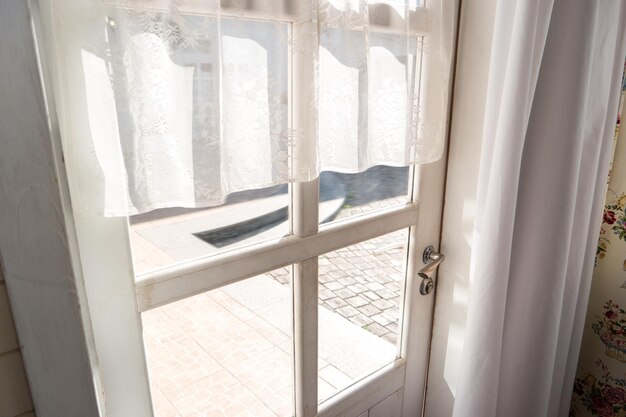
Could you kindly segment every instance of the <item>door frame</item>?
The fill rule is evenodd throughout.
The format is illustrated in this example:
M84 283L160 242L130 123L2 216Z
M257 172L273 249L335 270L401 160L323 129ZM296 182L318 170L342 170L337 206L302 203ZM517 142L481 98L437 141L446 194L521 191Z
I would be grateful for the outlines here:
M70 204L64 170L60 142L53 136L42 83L29 3L22 0L0 1L0 54L2 58L0 76L0 197L0 254L6 284L34 406L39 416L97 416L103 399L100 378L94 375L97 365L85 291L77 256L73 220L68 214Z
M177 299L252 276L249 268L230 254L175 267L166 274L149 274L135 284L127 218L88 218L75 215L71 208L70 190L73 182L66 177L59 130L51 92L46 51L37 48L42 38L51 34L39 21L40 1L9 0L4 6L6 20L14 19L22 25L3 25L0 29L8 39L19 39L31 71L23 71L18 62L11 62L7 77L0 77L0 87L10 92L15 79L28 80L34 87L25 93L41 105L12 110L14 116L23 111L10 132L15 142L26 140L15 135L18 129L29 132L33 119L40 123L38 132L24 143L31 160L48 161L34 168L41 177L55 180L57 185L45 191L51 196L46 210L19 211L21 202L16 199L4 199L0 206L6 214L1 223L10 231L0 243L9 295L15 310L15 318L38 415L93 415L151 417L152 409L141 331L140 312L175 299L163 296L178 287ZM299 264L294 273L294 298L310 299L317 288L312 284L313 259L322 253L408 227L410 231L408 252L413 254L408 261L401 351L402 358L334 397L317 411L317 356L310 353L295 358L295 371L303 389L296 392L296 407L301 416L357 416L400 389L420 395L403 395L403 416L422 415L435 295L419 296L417 270L423 266L419 254L429 243L438 248L445 182L446 158L434 163L414 168L413 201L405 206L374 213L325 227L317 234L317 212L294 217L293 237L255 247L260 251L291 251L288 264ZM15 242L20 242L19 251L37 249L38 242L19 238L51 227L62 237L60 248L68 262L63 271L55 270L49 281L66 287L63 297L46 292L47 282L28 283L23 274L45 274L57 261L48 257L33 260L29 269L16 255ZM294 312L298 320L293 343L311 346L313 323L317 321L317 308L301 301ZM318 182L294 184L292 195L294 206L318 207L310 203ZM14 196L33 185L27 175L0 171L11 180L2 192ZM59 373L48 373L49 360L60 369L74 369L66 377L81 388L70 391L58 384ZM12 159L25 157L23 146L11 145L0 156L0 166L8 166ZM47 330L52 322L61 324L66 335L63 346ZM54 398L44 392L46 386L58 386L58 391ZM298 251L314 248L304 259ZM65 309L61 305L69 295L72 301ZM185 284L170 286L184 275ZM52 359L42 349L50 350L56 356ZM217 280L227 270L230 278ZM15 105L23 105L23 100L16 100ZM43 141L47 146L32 146ZM29 308L47 304L47 308ZM127 354L121 359L120 349Z
M496 10L499 0L463 1L458 14L458 35L454 73L454 88L451 106L451 121L449 137L448 166L446 177L445 204L443 216L441 250L450 254L439 269L439 283L436 295L431 351L428 374L428 386L425 402L425 415L429 417L448 417L452 415L466 320L470 265L476 208L476 194L483 134L483 126Z

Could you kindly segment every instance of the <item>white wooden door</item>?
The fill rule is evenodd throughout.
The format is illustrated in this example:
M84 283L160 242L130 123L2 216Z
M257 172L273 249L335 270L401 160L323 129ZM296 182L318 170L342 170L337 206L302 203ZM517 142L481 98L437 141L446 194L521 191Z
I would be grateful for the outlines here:
M411 167L406 172L407 190L403 204L391 204L379 209L375 203L364 213L325 223L324 182L292 183L287 194L287 232L250 243L202 254L200 225L231 214L223 210L201 217L196 212L142 219L82 217L67 210L73 218L94 337L93 343L99 365L95 374L106 399L99 407L107 417L164 417L166 410L176 416L195 415L190 408L204 406L207 414L220 397L238 406L251 400L275 417L343 416L347 417L418 416L422 413L433 313L434 293L420 295L422 253L429 244L438 248L446 167L445 156L437 163ZM259 355L247 358L261 369L268 362L264 353L281 350L281 343L261 349L263 330L250 323L280 325L281 317L262 316L256 309L256 300L277 295L275 290L252 293L242 290L268 276L280 283L274 272L288 267L290 310L283 314L290 319L291 327L284 330L291 348L282 349L290 358L286 410L272 409L269 398L286 391L270 389L278 370L265 368L264 381L253 380L239 366L249 352L254 351ZM215 305L234 329L250 329L254 343L246 343L245 337L233 338L229 351L220 350L217 325L195 322L193 306ZM334 275L328 266L347 249L354 255L340 260L346 278L368 275L373 280L370 298L347 286L335 290L320 278ZM298 111L297 103L308 101L299 85L308 81L298 79L298 62L293 62L291 98L293 129L308 122L308 115ZM387 315L381 283L390 265L398 268L393 281L399 288L396 303ZM152 261L151 255L164 261L159 267L142 269L138 264ZM172 331L184 330L181 334L158 333L165 321L173 323ZM357 320L364 305L373 306L361 326ZM322 297L328 289L337 303L347 303L335 308ZM381 237L394 235L399 239L388 245L378 245ZM45 50L40 51L44 84L47 78ZM53 102L48 102L52 121L53 135L57 135ZM233 383L210 385L221 373ZM371 258L393 252L390 263ZM345 382L328 382L341 371ZM360 265L369 258L374 267L366 270ZM342 348L328 356L325 351L341 344ZM36 20L35 29L40 39L44 31ZM190 364L182 355L191 351L194 362ZM241 319L244 310L252 316ZM252 395L239 400L246 391ZM209 372L207 362L216 368ZM167 367L168 375L158 373ZM234 406L231 416L239 415ZM70 192L73 179L68 177Z

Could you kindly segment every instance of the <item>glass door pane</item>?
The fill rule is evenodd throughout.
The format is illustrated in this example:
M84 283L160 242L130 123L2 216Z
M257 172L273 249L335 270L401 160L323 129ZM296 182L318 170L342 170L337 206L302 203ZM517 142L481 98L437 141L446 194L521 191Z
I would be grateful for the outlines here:
M378 210L406 204L408 200L409 175L410 169L406 167L395 167L379 165L360 173L350 174L328 171L320 174L320 200L319 213L320 223L327 223L352 217Z
M318 386L320 403L395 360L398 352L397 344L400 339L400 321L405 280L406 246L408 239L408 229L396 232L331 252L319 258L319 373Z
M233 248L250 245L289 234L289 203L288 186L284 184L265 188L234 193L228 196L224 204L216 207L196 209L173 208L155 210L151 212L130 217L130 233L134 264L136 274L140 274L198 257L219 253Z
M293 415L292 328L290 275L280 274L280 281L267 273L142 313L147 362L156 417L220 416L225 417L289 417Z

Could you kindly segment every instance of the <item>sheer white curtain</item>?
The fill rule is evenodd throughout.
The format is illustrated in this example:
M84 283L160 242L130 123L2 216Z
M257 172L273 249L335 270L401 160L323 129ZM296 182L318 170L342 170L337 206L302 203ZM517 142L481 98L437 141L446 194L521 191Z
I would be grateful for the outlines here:
M626 46L626 4L621 0L506 0L498 3L489 85L472 263L470 296L465 343L453 417L542 417L567 416L583 327L595 250L597 242Z
M452 14L444 12L441 0L429 0L427 5L407 0L48 0L42 2L57 107L75 209L88 214L127 215L170 206L196 207L220 204L228 193L287 182L312 180L323 170L358 172L379 164L400 166L437 160L443 149L452 38Z

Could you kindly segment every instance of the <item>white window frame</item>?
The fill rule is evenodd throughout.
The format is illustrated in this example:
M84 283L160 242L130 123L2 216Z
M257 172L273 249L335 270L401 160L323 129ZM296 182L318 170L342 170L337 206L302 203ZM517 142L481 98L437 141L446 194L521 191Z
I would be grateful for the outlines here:
M415 329L412 324L425 316L432 317L434 296L422 298L420 303L406 303L402 323L404 337L400 344L400 359L324 403L318 410L317 387L317 255L409 227L409 250L413 252L439 240L439 222L431 221L441 215L445 174L445 161L411 169L413 184L410 202L404 206L364 215L318 228L318 181L293 184L292 189L292 235L285 238L192 261L140 277L136 284L132 266L128 218L85 218L72 213L53 101L44 99L50 96L45 53L34 49L35 38L42 36L38 29L38 1L30 1L33 25L16 29L15 25L4 25L0 30L19 30L25 54L34 64L39 58L41 85L34 85L31 94L41 100L41 106L31 110L33 119L46 120L34 142L43 140L50 145L39 149L36 154L50 163L27 169L35 169L44 177L57 179L50 207L52 214L39 211L28 212L29 224L13 224L10 236L56 222L65 243L63 251L69 261L64 275L54 276L61 285L71 278L65 294L73 294L73 310L17 309L16 320L21 340L25 344L24 357L39 416L68 415L122 417L152 417L151 402L141 331L140 312L293 263L295 371L296 384L295 399L297 417L334 416L367 410L402 387L410 386L413 392L425 392L427 357L414 358L414 352L428 352L431 327ZM71 363L78 370L68 373L67 378L80 382L80 389L69 396L60 385L57 398L45 394L52 377L41 372L50 366L50 358L39 362L36 355L51 348L60 357L55 359L55 365L63 367ZM56 306L60 300L58 294L45 294L45 287L39 287L37 295L27 294L23 282L12 271L13 261L5 262L7 286L13 299L31 304L43 298ZM59 346L52 337L42 334L45 328L33 318L48 316L54 321L68 320L63 327L72 338L65 346ZM412 301L419 285L416 272L422 263L411 257L408 263L405 299ZM404 395L404 415L419 415L423 404L423 395ZM8 9L4 19L29 10L23 0L10 0L1 6ZM14 210L0 224L11 226L9 219L19 218L18 206L11 201L0 206ZM54 264L53 258L33 261L33 272L46 273L46 265ZM16 253L6 238L0 241L0 253ZM19 147L0 156L0 163L20 154ZM16 178L16 188L1 191L14 191L29 185ZM10 77L0 78L0 88L10 84ZM20 67L13 67L8 76L19 76ZM417 206L417 195L429 195ZM87 358L78 364L74 363L77 356ZM298 124L298 112L295 108L293 118ZM33 242L23 242L22 249Z

